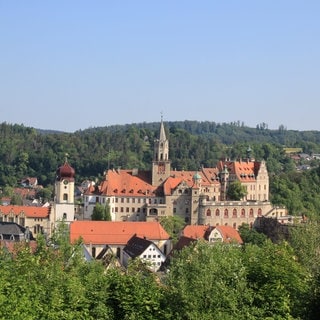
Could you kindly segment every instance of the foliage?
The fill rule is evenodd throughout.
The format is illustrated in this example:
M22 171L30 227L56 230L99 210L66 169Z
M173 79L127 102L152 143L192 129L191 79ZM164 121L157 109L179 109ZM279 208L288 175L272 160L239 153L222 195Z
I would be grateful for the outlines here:
M254 244L260 246L262 246L267 239L267 236L264 234L259 232L253 228L249 228L251 227L247 224L243 224L239 226L238 230L241 237L241 238L245 244Z
M95 221L111 221L110 207L108 204L104 205L100 204L101 203L96 203L95 207L94 207L91 219Z
M236 180L230 183L227 190L227 196L229 200L239 201L245 197L247 193L246 187L242 185L240 181Z
M159 221L162 226L167 232L170 236L172 238L173 242L176 242L178 239L181 231L185 225L184 219L178 216L167 216L165 217L161 217Z
M287 244L274 245L270 241L266 241L261 247L254 245L247 245L243 251L242 247L219 244L214 246L200 241L185 249L177 256L173 258L168 276L165 282L169 292L167 297L172 306L172 311L174 319L306 319L307 311L306 301L308 301L310 284L307 270L296 261L292 248Z

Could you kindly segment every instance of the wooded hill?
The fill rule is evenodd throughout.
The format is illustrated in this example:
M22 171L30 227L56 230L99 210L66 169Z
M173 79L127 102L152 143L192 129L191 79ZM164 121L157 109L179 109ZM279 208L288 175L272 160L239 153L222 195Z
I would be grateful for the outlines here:
M250 128L239 122L221 124L213 122L183 121L179 122L165 122L170 148L170 158L173 169L182 170L196 170L202 166L209 167L214 167L220 158L241 159L246 158L246 151L249 146L253 151L252 155L258 160L266 160L270 176L271 196L273 204L286 205L292 214L320 214L320 171L318 161L314 159L308 163L313 169L303 172L298 172L292 159L285 154L284 148L301 148L303 152L309 154L320 153L320 131L293 131L281 126L276 130L270 130L267 125L263 123L254 128ZM28 176L34 176L38 178L39 184L51 188L54 182L56 169L63 163L66 153L70 164L76 169L76 184L85 179L99 179L105 170L109 168L129 168L150 169L152 161L154 140L158 137L160 122L154 122L91 128L70 133L39 130L21 125L4 123L0 124L0 187L17 186L22 178Z

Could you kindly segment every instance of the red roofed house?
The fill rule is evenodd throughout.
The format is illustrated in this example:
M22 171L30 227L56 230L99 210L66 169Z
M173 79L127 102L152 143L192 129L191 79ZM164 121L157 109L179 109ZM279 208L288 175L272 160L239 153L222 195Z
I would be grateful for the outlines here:
M218 226L214 227L210 226L201 226L187 225L182 232L182 236L194 239L202 239L206 240L211 243L217 242L232 243L242 244L243 242L240 236L239 232L230 226Z
M90 253L95 257L108 246L122 263L123 261L123 249L127 244L130 239L134 236L149 240L155 244L165 255L168 254L171 249L171 240L169 235L158 222L122 222L100 221L75 221L70 224L70 238L71 244L80 239L81 239Z
M50 217L51 207L24 206L7 205L5 206L0 206L0 222L14 222L18 224L23 227L28 227L35 237L38 233L44 233L49 235L51 233L50 226Z
M243 223L253 224L257 217L272 212L273 208L269 201L269 179L265 161L254 161L251 156L251 148L247 149L247 159L237 161L219 161L216 167L210 168L201 168L197 171L181 171L171 170L171 163L169 159L169 142L166 136L164 125L161 120L159 138L155 140L152 167L152 171L140 171L136 169L127 170L121 169L107 170L101 183L88 189L84 196L84 219L90 220L95 203L109 204L112 221L157 221L160 217L176 215L182 217L187 224L231 225L236 228ZM247 189L247 195L240 201L231 201L227 196L228 185L237 179Z

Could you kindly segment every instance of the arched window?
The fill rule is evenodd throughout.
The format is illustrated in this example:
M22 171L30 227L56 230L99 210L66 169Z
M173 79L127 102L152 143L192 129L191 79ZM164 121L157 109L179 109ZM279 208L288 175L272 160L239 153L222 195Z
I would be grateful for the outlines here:
M260 207L258 210L258 216L261 217L262 215L262 209Z
M254 212L252 208L250 208L249 215L249 217L253 217L254 216Z
M215 215L218 216L220 216L220 210L218 209L216 209Z
M224 217L227 218L228 218L228 209L225 209L224 212Z
M237 209L235 208L234 207L232 215L234 219L235 218L237 217Z
M233 228L236 229L237 228L237 224L235 223L233 223Z
M207 209L206 214L207 217L211 217L211 210L209 209Z
M241 213L241 217L245 217L245 210L246 209L242 208Z
M67 213L63 213L63 220L66 220L67 218Z

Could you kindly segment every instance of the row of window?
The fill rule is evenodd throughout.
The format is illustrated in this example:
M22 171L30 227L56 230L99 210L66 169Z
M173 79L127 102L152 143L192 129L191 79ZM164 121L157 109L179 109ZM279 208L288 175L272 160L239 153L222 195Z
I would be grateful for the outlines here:
M241 208L240 215L238 215L238 211L235 207L232 211L231 215L233 218L242 217L246 217L246 211L243 207L242 210ZM223 210L223 216L225 218L229 218L229 211L227 208ZM219 218L222 213L220 210L220 209L217 208L214 212L214 215ZM211 217L213 213L210 208L206 210L206 215L207 217ZM250 208L249 211L249 217L254 217L254 212L253 208ZM257 210L258 216L262 216L262 209L260 208Z
M110 198L107 199L107 202L105 197L102 198L102 203L105 204L106 202L109 203L136 203L141 204L139 203L158 204L163 204L164 202L165 201L161 198L127 198L123 197L119 198L120 197ZM89 201L89 197L86 197L85 199L85 203L86 202L90 201L90 203L95 203L100 202L99 196L98 198L97 196L93 202L91 198Z
M9 217L11 216L3 215L5 216L0 216L0 222L13 222L17 223L22 226L26 225L25 224L25 218L17 217L19 216L13 217Z

